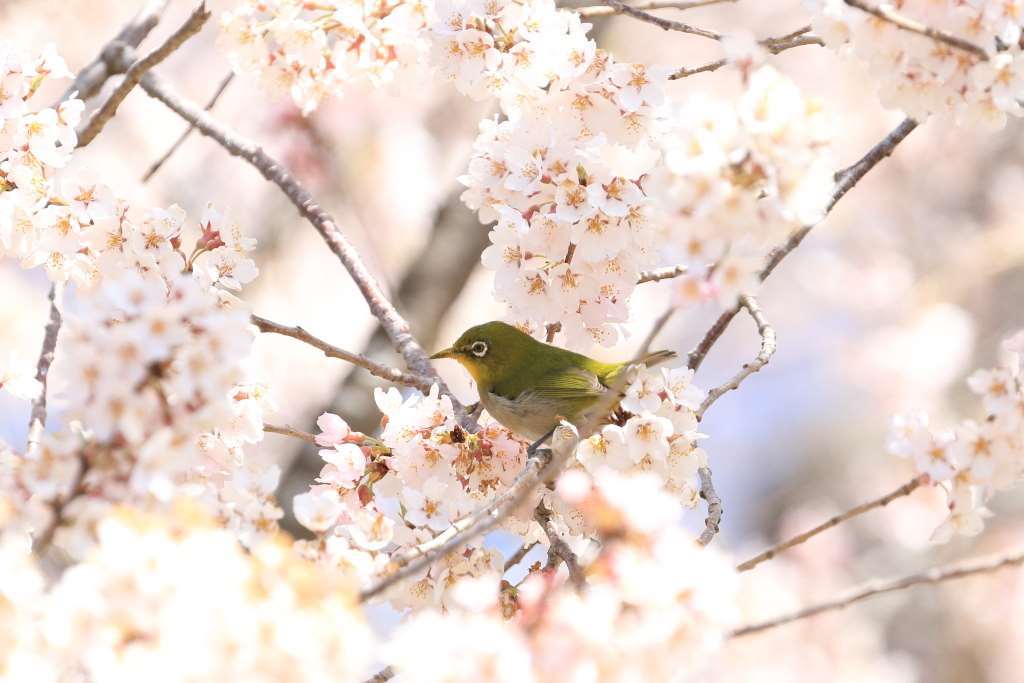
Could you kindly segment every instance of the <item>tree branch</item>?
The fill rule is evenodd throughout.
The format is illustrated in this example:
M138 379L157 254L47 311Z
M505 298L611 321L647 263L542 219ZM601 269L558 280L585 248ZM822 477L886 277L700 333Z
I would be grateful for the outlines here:
M104 127L114 116L119 106L147 72L163 61L182 45L191 37L197 34L210 16L210 12L206 9L205 2L200 2L184 24L168 38L165 42L142 59L135 62L128 68L124 78L103 104L92 116L78 135L78 147L85 147L101 132Z
M897 591L923 584L934 584L981 574L992 573L1008 567L1021 565L1024 561L1024 550L1019 550L1012 553L944 567L933 568L920 573L883 581L874 581L840 598L808 607L792 613L739 628L731 633L729 637L741 637L757 633L823 613L838 610L874 596Z
M316 445L316 440L315 435L301 430L296 429L286 425L282 426L266 423L264 423L263 432L293 437Z
M365 681L365 683L386 683L394 677L394 669L389 665L370 678Z
M685 10L729 2L737 2L737 0L652 0L629 5L635 10L651 10L668 9ZM589 18L610 16L622 13L622 10L615 7L598 5L570 8L584 18Z
M824 42L819 36L807 35L812 28L808 25L783 36L765 38L758 43L775 56L786 50L805 45L813 45L824 46ZM677 80L701 73L715 71L727 65L729 60L723 58L694 68L682 68L669 76L669 80Z
M299 211L315 228L352 277L367 303L371 312L378 320L396 349L403 357L409 369L419 375L435 380L442 392L450 396L457 415L468 429L474 425L466 416L464 409L437 374L423 350L411 332L408 324L387 297L379 283L370 272L358 252L340 230L333 218L292 175L254 143L236 134L194 104L178 96L151 72L142 79L141 86L152 97L159 100L205 135L216 141L230 154L244 159L284 193Z
M620 0L605 0L605 4L611 9L613 14L624 14L645 22L650 23L666 31L673 30L714 40L721 40L721 34L684 23L663 18L626 4Z
M530 543L521 545L506 561L503 568L503 573L507 573L512 568L519 564L530 551L540 543L537 540Z
M133 18L114 38L105 45L94 59L80 71L60 100L66 100L76 93L78 98L86 100L97 94L109 77L123 72L125 59L122 55L127 48L136 48L159 22L161 16L169 0L149 0ZM120 65L116 69L113 65Z
M262 332L287 336L307 344L323 352L325 356L346 361L363 368L375 376L394 383L413 387L427 393L434 382L431 378L405 373L395 368L383 365L361 355L344 350L314 336L300 326L286 326L253 314L250 321Z
M846 193L851 189L872 169L885 158L891 155L896 146L906 138L919 124L911 118L906 118L881 141L874 146L857 162L836 174L833 192L824 212L823 220ZM709 329L699 343L688 355L688 368L695 370L699 368L707 354L727 328L740 309L738 304L722 314ZM766 260L766 264L759 274L760 281L765 281L786 256L799 246L802 241L819 222L795 230L786 242L771 251Z
M195 125L190 124L187 129L183 132L168 150L156 161L152 164L144 174L141 180L142 184L148 182L181 146L195 129ZM211 111L234 78L234 72L232 71L222 80L212 96L204 108L204 111Z
M707 409L723 395L732 390L737 389L744 380L767 365L776 350L776 334L774 329L766 320L755 298L747 295L741 295L740 300L740 306L746 309L757 326L757 330L761 338L761 344L759 352L753 361L744 364L739 372L724 384L709 391L696 413L697 420L701 420Z
M981 47L945 31L933 28L892 11L888 6L874 6L859 0L844 0L845 4L874 16L903 30L921 35L973 55L984 61L989 59L987 52Z
M817 535L843 522L876 508L882 507L899 498L907 496L927 481L926 475L921 475L904 484L893 491L881 497L854 507L847 511L832 517L825 522L768 549L737 566L738 571L747 571L789 549L805 542Z
M696 541L702 546L707 546L719 531L723 511L722 502L714 488L711 469L706 466L697 470L701 485L700 495L708 504L708 511L705 523L705 528Z
M645 355L650 351L654 341L677 310L675 306L670 304L664 312L654 322L651 329L640 346L640 355Z
M63 284L53 283L50 288L48 297L49 301L49 318L44 330L44 336L39 357L37 362L35 379L41 386L39 396L32 401L30 416L27 442L28 450L32 450L39 442L44 431L47 418L47 389L48 373L54 358L55 349L62 321L62 317L60 309L63 290Z
M68 504L77 497L85 493L85 477L89 469L89 463L83 451L78 453L79 465L72 480L66 496L55 498L52 504L52 510L53 516L48 525L33 539L32 552L41 557L52 543L57 530L63 525L66 519L66 509Z
M689 268L685 265L678 265L643 271L641 272L636 283L641 284L675 278L686 273Z
M547 565L548 569L556 569L558 562L564 563L568 571L570 580L576 590L582 590L586 585L586 576L584 571L580 566L578 558L565 541L557 534L552 521L552 511L542 503L534 510L534 518L542 527L549 540L549 547Z

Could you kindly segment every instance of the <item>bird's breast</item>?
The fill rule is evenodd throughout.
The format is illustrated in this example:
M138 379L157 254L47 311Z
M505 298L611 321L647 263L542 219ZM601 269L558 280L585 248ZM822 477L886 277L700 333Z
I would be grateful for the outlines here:
M556 403L533 396L524 397L523 395L511 399L491 392L480 391L480 399L484 408L503 425L519 435L529 440L536 440L548 433L562 417L572 417L559 414L559 409L565 407Z

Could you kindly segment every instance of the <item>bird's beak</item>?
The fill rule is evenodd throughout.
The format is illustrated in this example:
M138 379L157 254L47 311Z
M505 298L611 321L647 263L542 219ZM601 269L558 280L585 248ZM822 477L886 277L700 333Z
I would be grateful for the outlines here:
M456 352L452 347L448 347L430 356L430 359L434 359L455 358Z

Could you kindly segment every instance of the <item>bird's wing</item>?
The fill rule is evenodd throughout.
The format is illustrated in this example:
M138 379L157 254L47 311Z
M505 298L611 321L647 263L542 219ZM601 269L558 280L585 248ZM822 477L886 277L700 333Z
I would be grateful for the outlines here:
M596 374L580 367L571 367L551 372L541 377L535 385L523 393L543 400L574 400L586 403L591 402L602 395L607 390Z

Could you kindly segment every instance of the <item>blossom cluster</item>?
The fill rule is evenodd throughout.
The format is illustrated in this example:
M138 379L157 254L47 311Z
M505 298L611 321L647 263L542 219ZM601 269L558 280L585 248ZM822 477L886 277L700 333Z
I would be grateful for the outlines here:
M205 499L244 539L271 528L281 513L271 497L279 477L276 468L257 471L246 468L240 446L262 439L262 410L269 406L264 389L248 381L244 367L254 336L244 305L230 293L256 277L257 268L247 254L256 244L220 212L207 206L189 254L185 254L187 217L178 206L137 211L86 170L72 167L76 125L83 106L80 100L67 100L57 107L33 111L30 100L46 77L68 75L60 59L48 52L36 58L0 49L3 128L0 137L0 256L15 258L26 268L42 266L55 283L74 286L72 306L55 301L64 314L50 377L50 408L66 426L62 431L44 434L23 453L4 448L0 491L22 514L12 525L41 539L60 521L56 541L76 557L92 543L91 523L115 502L167 501L186 492ZM41 387L21 364L5 366L0 387L26 398L35 398Z
M489 423L472 435L457 424L449 396L439 396L436 386L427 396L416 393L404 399L397 389L376 390L376 402L384 416L384 429L378 440L351 430L339 416L325 413L317 420L321 431L317 438L325 465L309 491L294 498L296 520L319 535L315 541L305 543L307 552L331 564L352 568L366 584L387 568L391 555L412 550L430 540L507 488L525 464L525 445L499 424ZM471 545L466 555L453 555L429 569L388 597L399 606L419 606L447 600L446 592L460 576L499 571L501 555L493 550ZM504 524L510 531L527 533L529 521L512 518Z
M693 482L698 469L707 465L707 454L696 443L704 436L697 431L698 421L695 413L705 396L705 392L691 382L695 372L685 367L666 369L641 369L627 389L620 407L627 412L623 424L610 424L580 443L576 456L585 470L595 475L605 468L620 472L652 472L660 477L666 489L691 508L696 503L698 492Z
M468 171L460 180L467 188L461 198L486 224L495 223L482 262L495 273L494 295L508 306L508 317L533 335L560 329L562 344L577 348L620 342L639 273L657 264L686 265L690 272L680 288L683 302L714 299L729 307L740 293L754 291L765 252L793 229L820 218L832 187L827 119L814 102L806 101L794 84L771 69L742 69L748 87L737 107L698 98L686 103L667 103L666 88L671 68L617 61L595 44L577 13L557 8L552 0L444 0L425 10L421 38L430 44L428 63L462 92L476 99L498 97L503 115L482 122ZM224 17L228 34L250 46L253 60L281 69L304 61L284 56L299 49L273 46L292 40L322 53L329 39L293 2L249 3ZM333 5L316 6L323 23L345 23L330 12ZM330 89L330 76L310 71L308 79ZM373 31L364 30L358 38L372 44ZM330 71L335 60L318 62ZM269 39L278 30L288 38Z
M933 534L934 541L947 542L954 534L975 535L983 529L984 519L991 513L983 506L995 493L1017 484L1022 478L1024 455L1024 364L1024 332L1003 341L1001 364L996 368L976 370L966 381L970 390L980 398L985 417L981 422L968 418L949 430L931 427L926 413L895 417L889 450L899 456L910 458L919 473L945 490L948 497L949 516Z
M320 454L325 463L315 484L294 499L295 517L318 537L302 544L306 552L328 564L352 568L366 585L387 571L392 561L422 547L509 488L526 462L526 445L505 428L486 419L478 433L470 433L457 424L449 397L439 395L435 387L426 397L415 392L404 400L397 389L377 390L376 399L385 424L379 439L351 430L341 417L326 412L318 418ZM692 384L692 370L680 368L668 370L637 369L614 421L580 443L569 469L583 473L617 472L622 476L645 473L655 477L674 499L672 507L678 517L681 503L692 507L697 499L696 472L706 461L694 415L705 393ZM471 544L464 554L449 556L387 595L394 605L419 607L449 603L456 579L504 572L502 555L496 551ZM551 513L551 532L583 551L600 532L575 511L573 503L553 491L533 494L531 511L541 502ZM515 535L522 544L553 542L529 515L521 511L503 521L502 530Z
M679 509L674 497L661 488L660 477L651 473L626 475L607 468L592 476L577 470L561 476L556 489L605 540L601 553L587 569L587 588L582 593L555 586L556 578L547 572L532 572L518 588L505 588L510 604L495 600L496 576L461 582L454 590L455 600L446 615L433 610L419 611L399 628L385 652L396 673L426 682L495 680L506 681L594 680L612 683L643 680L683 680L701 669L721 645L737 618L737 575L729 563L715 552L699 549L678 525Z
M524 103L542 98L547 90L561 91L589 70L597 52L595 42L586 36L590 25L582 23L578 14L557 8L553 0L503 0L499 2L482 2L478 0L443 0L435 4L433 17L426 32L431 46L430 61L442 76L454 82L459 91L475 99L498 96L506 112L514 111Z
M126 681L145 677L184 683L215 680L276 681L360 681L370 672L372 633L355 604L353 584L337 572L328 572L300 558L281 540L260 542L247 553L231 534L213 524L193 506L177 504L169 515L155 516L120 507L104 517L97 527L98 543L83 562L68 568L51 587L19 542L8 534L0 539L0 565L5 579L0 590L0 670L5 680L51 682L78 680Z
M304 113L313 111L326 94L340 94L346 84L366 80L376 85L390 81L399 66L415 62L425 47L420 34L427 21L428 5L418 0L365 0L311 3L300 0L245 0L234 9L221 15L222 39L233 67L237 72L255 74L263 81L288 94Z
M901 28L895 24L852 7L841 0L803 0L812 14L814 30L828 45L865 62L880 81L880 96L886 106L902 110L914 118L923 119L933 114L949 115L961 124L997 129L1005 126L1007 113L1019 117L1024 111L1020 102L1024 95L1024 50L1021 45L1023 5L1017 0L904 0L891 7L901 16L914 24L928 27L976 47L977 51Z
M459 180L468 187L461 198L485 223L498 222L490 234L491 245L483 254L484 265L495 272L494 296L508 304L510 317L532 332L539 332L545 325L558 323L569 346L586 347L595 341L610 345L620 340L620 324L628 319L628 301L641 270L657 259L656 233L649 224L648 201L642 182L658 160L654 139L665 97L669 69L630 63L619 63L584 37L588 26L544 0L523 3L509 3L503 8L509 12L494 18L500 28L517 16L526 24L504 28L525 39L510 49L530 58L499 59L499 48L487 47L502 77L494 76L508 119L483 121L467 174ZM479 41L478 30L466 28L456 20L482 12L474 3L459 1L447 8L449 32L440 35L454 42L459 35L469 34ZM482 77L473 69L459 68L452 71L461 88L473 92ZM476 63L472 53L464 49L451 58L464 66ZM535 90L514 89L521 83L535 83ZM542 47L541 43L563 44L561 51ZM545 18L536 24L525 20L533 16ZM574 27L565 39L565 24Z
M665 244L662 257L687 269L676 289L681 305L715 299L722 307L732 307L740 294L755 294L760 286L758 275L768 252L798 228L815 223L824 215L833 185L834 162L830 145L830 119L817 101L803 97L795 83L767 65L752 72L746 80L746 87L734 103L698 96L674 105L659 142L663 160L644 181L644 189L652 199L651 224L656 225Z
M76 129L85 105L80 99L66 99L57 106L33 110L30 100L47 80L65 78L71 75L62 59L49 48L40 55L24 54L0 42L0 255L17 259L26 267L44 265L52 280L67 280L70 276L85 277L92 268L79 254L85 229L109 213L109 203L101 192L93 192L87 180L58 174L68 163L77 142Z

